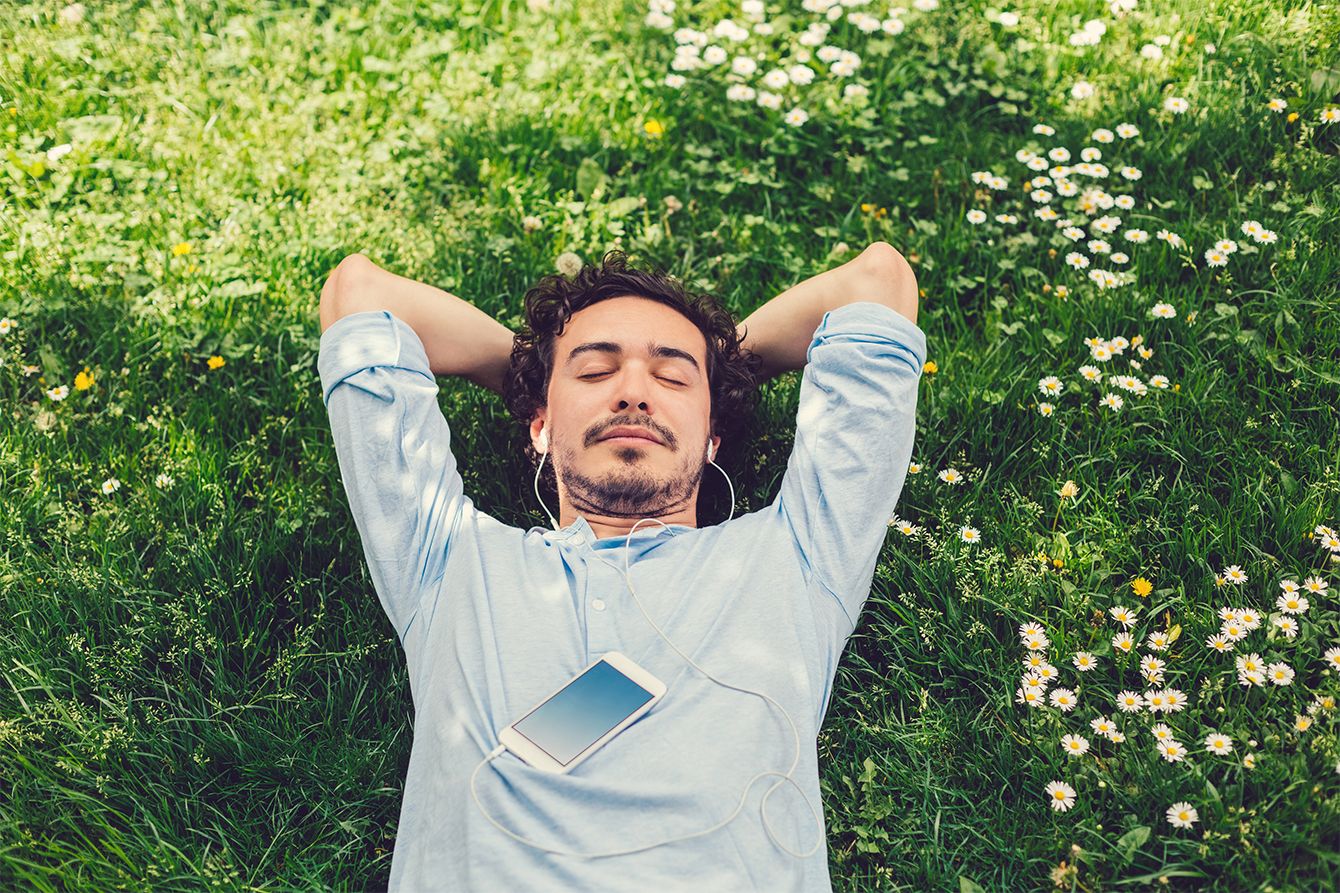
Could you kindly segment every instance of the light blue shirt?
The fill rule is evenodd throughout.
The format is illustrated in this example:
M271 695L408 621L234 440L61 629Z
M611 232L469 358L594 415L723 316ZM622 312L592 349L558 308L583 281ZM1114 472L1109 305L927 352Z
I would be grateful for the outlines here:
M466 493L425 350L414 330L387 310L351 313L321 335L318 368L340 469L375 591L405 651L414 710L414 735L390 876L390 890L498 891L831 891L826 843L804 860L782 851L768 836L758 812L763 794L780 782L767 804L768 822L788 848L802 854L815 846L823 813L815 742L829 703L837 663L867 597L912 455L918 385L927 352L924 331L882 304L859 301L825 313L806 353L793 446L777 497L769 506L710 527L643 523L628 546L630 575L642 606L680 650L724 683L765 692L788 711L800 734L801 753L793 777L806 796L774 774L754 780L740 814L713 833L627 855L589 859L548 853L513 840L489 823L470 796L469 774L498 743L498 733L608 650L619 650L668 685L667 694L651 710L565 776L544 773L506 751L479 770L475 788L489 815L513 833L555 849L589 853L630 849L714 827L735 810L749 780L764 769L786 773L795 757L795 738L784 716L763 698L721 687L691 667L658 635L638 608L622 577L625 536L598 539L584 517L559 530L511 527L478 510ZM460 456L461 461L489 464L490 456Z

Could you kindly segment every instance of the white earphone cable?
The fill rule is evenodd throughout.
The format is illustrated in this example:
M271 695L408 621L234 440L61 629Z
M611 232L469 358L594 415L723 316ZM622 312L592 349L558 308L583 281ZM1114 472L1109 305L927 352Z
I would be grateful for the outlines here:
M669 528L657 518L644 518L636 522L626 538L623 575L636 604L643 615L663 639L692 666L718 685L763 698L781 711L791 726L795 743L795 757L786 774L773 770L761 772L750 779L743 791L739 804L728 817L716 825L695 833L632 849L594 853L581 853L552 849L523 838L500 825L484 809L475 791L475 780L480 768L504 752L506 747L500 744L476 766L470 777L471 794L482 814L497 828L523 844L555 854L595 858L630 854L711 833L725 826L739 814L755 781L772 774L781 777L762 797L759 806L766 832L777 846L795 858L805 858L815 853L824 842L822 821L802 789L792 777L799 760L800 744L798 729L787 711L768 695L722 682L698 665L675 645L644 610L631 583L628 548L633 534L643 521L653 521ZM820 836L814 847L804 853L795 852L783 844L774 833L766 815L766 801L784 782L789 783L799 791L819 828ZM708 440L707 462L718 468L726 478L731 496L731 511L726 521L733 517L734 501L733 485L728 475L711 459L715 451ZM535 492L539 499L538 479L547 451L547 432L543 432L541 444L545 447L535 477ZM559 529L558 523L544 506L555 530ZM596 558L617 571L617 567L597 555Z

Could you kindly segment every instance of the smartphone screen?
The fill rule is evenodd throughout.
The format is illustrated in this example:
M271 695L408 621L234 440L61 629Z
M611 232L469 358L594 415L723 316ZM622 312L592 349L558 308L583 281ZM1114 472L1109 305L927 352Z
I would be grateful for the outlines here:
M515 730L565 767L579 754L655 696L633 681L605 660L599 660L560 691L513 725Z

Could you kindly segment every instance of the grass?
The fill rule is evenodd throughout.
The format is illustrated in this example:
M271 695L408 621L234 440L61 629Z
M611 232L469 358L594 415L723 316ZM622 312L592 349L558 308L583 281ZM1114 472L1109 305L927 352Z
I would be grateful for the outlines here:
M590 262L615 245L720 297L739 319L782 289L885 238L915 262L933 371L921 383L916 461L897 508L917 533L891 531L865 612L845 651L819 746L831 872L836 890L1320 890L1340 879L1337 711L1307 706L1340 690L1321 653L1340 643L1339 578L1313 528L1340 524L1339 125L1320 120L1337 103L1340 18L1334 4L1148 2L1122 17L1095 3L1021 1L1010 29L981 1L908 11L898 36L835 23L829 42L858 51L868 103L813 98L803 127L752 103L727 103L721 73L689 72L686 88L667 87L674 37L643 24L648 7L605 0L543 14L504 0L428 5L91 4L82 21L60 23L57 8L3 4L0 314L15 326L0 338L4 496L0 588L9 622L0 636L0 887L28 889L366 889L385 885L411 740L412 703L395 634L377 608L342 488L316 377L320 283L350 251L467 298L515 330L525 290L567 250ZM1072 246L1032 215L1016 150L1090 146L1090 132L1133 122L1141 136L1103 146L1104 163L1140 167L1138 182L1102 181L1138 197L1122 225L1180 233L1185 251L1154 241L1131 249L1134 282L1102 291L1063 262ZM460 469L477 507L514 526L546 523L501 399L457 380L439 381L459 454L499 457ZM1137 653L1113 655L1111 605L1138 607L1137 638L1179 624L1165 683L1189 693L1188 710L1165 718L1191 750L1189 764L1158 760L1143 716L1119 716L1111 696L1140 684ZM1291 686L1240 687L1229 656L1205 648L1224 604L1273 613L1279 580L1326 579L1292 641L1263 628L1242 646L1297 671ZM770 503L790 449L799 376L770 381L747 440L722 447L742 514ZM1075 713L1019 706L1019 624L1044 625L1063 684L1080 690ZM1139 396L1080 378L1090 339L1139 336L1155 351L1136 374L1167 376L1172 387ZM1069 759L1057 742L1100 712L1122 719L1128 738ZM674 22L706 29L733 4L680 2ZM704 478L704 521L727 515L725 482ZM1049 810L1042 789L1055 778L1077 789L1072 810ZM1109 25L1098 46L1073 47L1067 38L1094 17ZM1199 808L1193 829L1174 829L1163 812L1180 799ZM1218 758L1199 745L1211 727L1233 736L1235 752ZM1201 253L1223 237L1243 247L1218 269ZM1238 230L1250 218L1279 233L1275 245L1258 245ZM1051 374L1064 384L1044 417L1037 381ZM788 2L779 34L819 18ZM1080 648L1100 655L1091 680L1068 664ZM973 171L1009 176L1002 193L973 184ZM1242 588L1215 582L1231 564L1248 574ZM1161 33L1171 38L1160 60L1139 55ZM1186 115L1163 111L1167 96L1187 98ZM1109 390L1126 399L1119 413L1097 402ZM1265 108L1278 95L1299 118Z

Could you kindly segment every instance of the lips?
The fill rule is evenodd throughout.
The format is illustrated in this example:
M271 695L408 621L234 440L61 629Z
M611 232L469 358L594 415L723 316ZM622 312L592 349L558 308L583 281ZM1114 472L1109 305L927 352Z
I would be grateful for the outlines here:
M618 437L634 437L647 440L648 442L660 444L660 440L648 430L640 428L625 426L620 426L609 430L601 439L602 441Z

